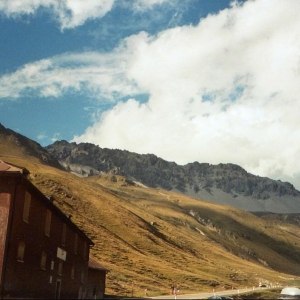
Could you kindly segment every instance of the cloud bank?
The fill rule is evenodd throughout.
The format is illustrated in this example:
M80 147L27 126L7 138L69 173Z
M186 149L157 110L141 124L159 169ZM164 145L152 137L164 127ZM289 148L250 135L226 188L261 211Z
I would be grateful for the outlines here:
M109 53L98 53L68 54L27 65L15 72L1 77L0 97L12 98L35 93L43 97L53 96L58 97L63 93L73 91L94 97L96 101L114 101L116 106L102 114L100 118L80 136L75 136L73 141L94 143L101 147L125 149L140 153L153 153L167 160L183 164L195 161L217 164L230 162L238 164L254 174L290 181L300 188L300 163L298 159L300 152L300 119L297 114L300 109L300 20L298 16L300 5L299 0L282 1L255 0L240 5L234 2L231 8L201 20L197 26L184 26L166 30L153 37L144 32L124 39L117 49ZM139 101L139 94L148 94L147 101Z

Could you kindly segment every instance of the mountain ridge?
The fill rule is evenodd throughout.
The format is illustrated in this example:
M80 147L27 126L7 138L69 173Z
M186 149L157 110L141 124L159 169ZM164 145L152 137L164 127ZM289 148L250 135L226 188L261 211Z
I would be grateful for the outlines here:
M241 167L232 163L215 165L204 163L194 162L181 166L173 162L169 162L152 154L139 154L123 150L102 148L90 143L70 143L66 141L58 141L44 148L59 161L66 169L84 177L106 173L116 174L128 177L130 179L141 183L152 188L158 188L181 193L196 198L215 203L234 206L249 211L269 211L279 213L285 213L300 212L300 192L290 183L258 176L249 173Z
M192 162L182 166L173 162L169 162L152 154L139 154L125 150L103 148L90 143L70 143L66 141L57 141L50 145L44 147L22 135L4 127L0 123L0 136L4 141L0 149L2 154L18 156L22 155L35 157L37 161L84 177L103 174L111 174L122 175L133 181L152 188L157 188L180 193L195 198L218 204L233 206L248 211L255 212L300 213L300 192L290 183L258 176L249 173L241 167L231 163L214 165L207 163Z

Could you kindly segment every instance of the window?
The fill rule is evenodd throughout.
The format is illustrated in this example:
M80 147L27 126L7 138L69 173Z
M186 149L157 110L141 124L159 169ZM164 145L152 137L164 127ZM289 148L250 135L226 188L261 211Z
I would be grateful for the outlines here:
M58 274L61 275L62 275L63 261L59 261L58 270Z
M81 274L81 283L84 283L84 271L82 269Z
M88 258L88 249L87 242L84 242L83 256L84 260L87 260Z
M72 266L71 271L71 279L74 279L75 277L75 266Z
M25 243L21 241L19 241L18 245L17 260L20 262L24 262L25 245Z
M75 233L74 242L74 253L77 253L78 239L78 235L79 234Z
M62 235L62 244L64 247L66 240L66 231L67 229L66 224L63 224Z
M29 194L26 190L24 202L23 215L23 220L28 223L29 218L29 214L31 201L31 194Z
M46 252L42 251L41 260L41 269L46 270L46 264L47 256Z
M51 219L51 211L49 210L47 210L46 216L45 231L45 235L50 236Z
M61 285L61 280L59 279L57 279L56 282L55 298L56 299L60 299Z
M54 270L54 261L52 259L51 263L51 267L50 265L51 270Z

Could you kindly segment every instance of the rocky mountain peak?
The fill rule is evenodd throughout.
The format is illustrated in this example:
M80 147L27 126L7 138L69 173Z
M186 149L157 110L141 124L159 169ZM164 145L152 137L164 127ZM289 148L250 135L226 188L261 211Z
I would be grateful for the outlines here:
M115 174L125 176L131 180L136 181L153 188L159 188L171 191L179 192L190 196L212 202L234 206L250 211L296 212L300 212L300 192L293 187L290 183L272 180L268 178L253 175L249 173L241 167L232 163L213 165L206 163L193 162L183 166L179 165L174 162L169 162L152 154L139 154L123 150L102 148L93 144L87 143L69 143L65 141L60 141L46 147L47 151L52 155L57 158L60 163L71 171L81 176L87 176L105 174Z

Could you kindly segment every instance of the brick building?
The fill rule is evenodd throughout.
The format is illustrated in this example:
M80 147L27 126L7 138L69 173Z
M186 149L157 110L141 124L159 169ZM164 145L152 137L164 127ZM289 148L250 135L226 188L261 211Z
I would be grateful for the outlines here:
M95 268L98 275L94 275L94 269L89 262L89 251L93 243L78 227L27 179L28 171L24 168L16 166L0 161L0 298L45 298L68 299L85 298L92 293L94 298L104 295L105 287L105 275L107 271L105 268ZM89 272L93 283L93 291L88 291L88 276ZM99 282L94 282L97 277Z
M92 299L103 299L105 294L106 275L108 271L104 266L94 259L90 257L88 267L89 265L88 274L88 283L87 294L87 298Z

